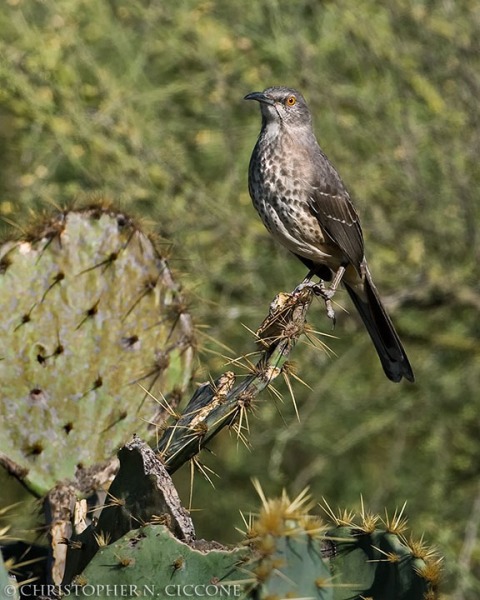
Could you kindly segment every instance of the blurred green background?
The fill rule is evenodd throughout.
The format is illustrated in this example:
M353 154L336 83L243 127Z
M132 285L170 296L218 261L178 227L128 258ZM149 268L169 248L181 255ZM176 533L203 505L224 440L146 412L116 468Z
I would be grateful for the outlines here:
M284 487L293 495L308 484L318 501L324 495L331 505L359 507L361 494L371 510L394 509L404 503L413 530L435 544L446 558L445 597L458 600L479 598L480 592L480 466L479 235L480 185L480 5L475 0L287 1L99 0L3 0L0 9L0 213L3 231L22 228L33 212L101 192L129 212L145 218L166 243L177 278L184 284L199 331L198 382L225 371L224 343L235 357L253 350L253 338L244 326L255 330L277 291L290 291L305 275L304 267L271 240L250 203L247 188L247 164L260 127L258 107L241 100L246 93L280 83L299 88L309 101L321 145L342 175L361 215L370 267L408 351L418 381L414 384L393 385L385 377L367 335L343 292L337 298L352 314L340 313L333 338L323 338L335 353L329 356L305 341L294 352L297 374L309 387L292 381L301 419L298 423L286 386L279 386L285 402L265 393L250 420L250 451L225 432L201 459L217 473L214 490L199 474L195 477L192 506L198 535L225 542L239 540L240 511L259 505L249 478L257 476L268 493L276 494ZM323 306L316 302L309 315L313 329L332 334ZM189 503L190 475L187 467L175 477L185 502Z

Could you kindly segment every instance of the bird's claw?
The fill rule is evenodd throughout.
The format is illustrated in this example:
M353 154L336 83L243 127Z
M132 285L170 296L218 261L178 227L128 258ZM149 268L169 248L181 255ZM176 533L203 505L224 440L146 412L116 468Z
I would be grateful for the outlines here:
M336 321L336 317L335 312L332 305L332 299L336 291L330 289L326 289L323 281L321 281L313 291L318 296L322 298L325 302L327 317L331 319L333 328L335 328Z
M332 303L330 299L326 299L325 302L326 309L327 313L327 317L331 319L332 323L332 329L334 329L336 324L336 317L335 312L332 306Z
M315 293L316 293L315 288L319 286L319 284L308 280L305 280L294 289L293 293L294 295L298 295L300 293L305 289L310 289Z
M296 287L293 293L296 295L305 289L311 289L313 293L317 296L322 298L325 302L326 310L328 318L332 320L333 326L335 328L336 321L336 317L335 312L333 308L331 300L335 294L335 290L327 289L323 280L317 283L310 281L304 281Z

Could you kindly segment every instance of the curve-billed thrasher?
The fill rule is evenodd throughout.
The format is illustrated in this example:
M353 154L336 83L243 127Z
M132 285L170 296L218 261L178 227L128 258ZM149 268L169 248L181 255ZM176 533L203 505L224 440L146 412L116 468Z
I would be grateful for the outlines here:
M252 92L245 99L259 101L262 115L261 131L252 155L249 168L249 189L254 205L266 227L276 239L299 258L309 269L308 281L315 274L322 280L333 281L328 289L318 286L322 296L329 302L339 284L343 283L360 315L374 344L387 377L396 383L404 377L413 383L414 374L396 331L381 301L371 276L364 254L364 241L358 215L340 177L319 146L313 131L311 115L304 98L298 91L284 87L271 87L262 92Z

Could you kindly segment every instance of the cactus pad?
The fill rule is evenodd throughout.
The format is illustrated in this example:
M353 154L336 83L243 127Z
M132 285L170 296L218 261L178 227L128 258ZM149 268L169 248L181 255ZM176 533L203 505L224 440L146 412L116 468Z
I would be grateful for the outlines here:
M82 210L62 212L22 240L5 242L0 248L0 334L2 341L0 352L0 418L4 424L0 431L0 458L35 494L42 495L60 480L72 479L87 468L106 460L135 432L149 438L153 423L162 422L162 412L137 383L159 396L179 395L191 376L192 352L192 325L179 290L165 261L150 238L126 215L100 208Z
M115 543L100 549L85 571L74 580L73 584L80 597L82 587L90 598L103 598L101 589L97 595L91 593L100 588L99 582L106 582L110 585L124 586L126 593L125 598L135 598L142 595L149 595L160 598L177 597L188 593L194 597L198 595L221 597L229 593L229 597L240 597L240 582L249 576L239 568L246 554L246 549L227 550L223 549L207 549L205 542L202 549L198 549L179 541L162 525L149 525L137 530L131 531ZM215 586L221 589L215 594Z
M416 555L412 546L400 535L379 528L369 533L354 527L340 527L329 530L328 535L334 541L335 555L330 559L332 584L342 582L343 586L333 586L333 600L345 600L367 598L388 598L392 600L423 600L427 598L436 598L436 569L429 566L428 552L422 556ZM435 574L434 581L429 580L428 569Z
M8 598L14 600L18 600L19 596L17 587L15 579L9 576L5 563L4 563L1 551L0 552L0 597L4 598Z
M250 597L257 599L290 598L315 598L319 600L360 600L368 598L387 598L391 600L433 600L438 597L437 592L440 569L440 562L436 554L421 541L407 540L403 534L406 526L406 521L396 514L394 519L384 521L385 529L377 528L377 523L382 519L377 515L367 515L363 509L361 518L356 521L354 513L343 512L341 519L329 512L333 527L322 519L308 513L313 504L305 491L292 501L284 494L280 499L266 500L257 484L263 504L257 519L251 524L248 531L253 557L246 565L257 581Z

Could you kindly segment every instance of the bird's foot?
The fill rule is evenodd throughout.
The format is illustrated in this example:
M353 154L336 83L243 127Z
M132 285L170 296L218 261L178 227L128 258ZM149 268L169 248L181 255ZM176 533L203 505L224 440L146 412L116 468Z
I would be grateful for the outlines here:
M320 284L310 281L312 280L306 279L294 289L293 292L294 295L297 295L305 289L311 289L315 294L315 289Z
M325 305L328 319L331 319L333 327L334 329L336 322L336 317L335 312L332 305L332 299L335 293L335 290L327 289L324 282L320 281L313 290L314 293L325 301Z
M325 282L321 280L317 283L309 280L305 280L296 287L293 293L298 294L305 289L311 289L313 293L317 296L322 298L325 302L326 309L327 315L332 321L334 328L336 323L336 316L333 308L331 299L332 299L335 293L335 290L327 289L325 285Z

